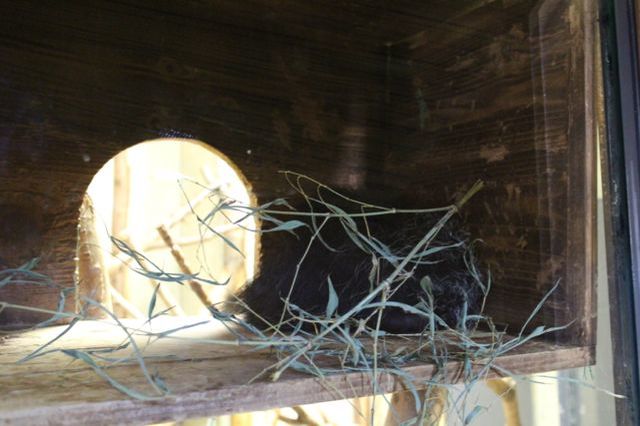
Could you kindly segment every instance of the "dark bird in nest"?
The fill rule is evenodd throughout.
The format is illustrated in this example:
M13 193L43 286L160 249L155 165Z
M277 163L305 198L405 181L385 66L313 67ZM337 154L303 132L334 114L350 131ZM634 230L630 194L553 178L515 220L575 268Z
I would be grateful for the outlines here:
M270 255L262 259L259 274L243 288L238 296L243 303L247 321L259 328L280 324L282 329L294 329L302 317L307 319L301 327L308 331L319 331L313 325L312 316L326 319L327 305L333 287L339 303L332 315L341 315L349 311L396 270L398 266L411 250L438 222L444 213L391 214L345 218L334 217L323 223L325 210L313 203L313 209L318 215L313 218L299 219L307 225L292 232L264 232L261 237L262 252ZM380 319L380 329L397 334L424 332L434 317L436 328L456 328L470 324L462 324L467 316L479 313L484 290L468 233L461 230L458 218L453 216L437 233L434 239L413 258L389 285L387 301L396 302L384 307ZM378 320L377 308L366 307L354 315L353 320L375 328ZM409 312L397 303L421 309L425 315ZM381 302L381 294L369 304ZM430 309L436 317L429 314Z

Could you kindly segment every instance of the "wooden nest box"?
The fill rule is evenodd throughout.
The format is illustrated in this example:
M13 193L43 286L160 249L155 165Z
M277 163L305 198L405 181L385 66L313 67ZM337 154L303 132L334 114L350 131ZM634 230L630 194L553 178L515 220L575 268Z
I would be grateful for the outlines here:
M492 269L493 285L486 310L493 320L516 333L553 284L561 284L530 325L572 325L542 341L545 362L531 363L531 355L516 370L521 372L589 364L594 361L595 336L594 235L595 201L594 24L591 0L415 1L225 1L219 2L82 0L59 4L30 1L0 5L0 201L0 267L13 267L39 256L39 271L72 286L79 206L89 183L103 164L127 147L174 131L191 135L225 154L247 179L259 203L292 193L278 170L299 171L333 187L357 192L362 199L380 202L401 196L427 207L450 204L452 197L481 178L486 187L465 206L461 216L472 235L484 241L483 260ZM30 286L0 287L0 300L52 309L57 305L57 292ZM0 315L0 326L8 328L35 324L42 316L6 308ZM261 255L264 263L271 257L266 246Z

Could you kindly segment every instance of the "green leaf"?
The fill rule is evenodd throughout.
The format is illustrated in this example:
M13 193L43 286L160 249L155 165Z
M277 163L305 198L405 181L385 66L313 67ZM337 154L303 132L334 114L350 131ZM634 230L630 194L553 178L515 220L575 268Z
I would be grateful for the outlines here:
M43 352L43 350L62 337L73 328L73 326L80 320L77 317L72 319L72 321L55 337L39 347L28 355L15 362L19 364L25 362L42 355L48 352Z
M432 295L433 283L430 277L429 276L425 276L420 280L419 284L422 289L426 294L431 295Z
M158 399L158 397L144 394L141 393L124 385L108 375L104 369L98 365L90 355L83 351L72 349L65 349L61 351L71 357L79 360L85 363L89 366L101 377L117 390L133 398L144 400L149 400Z
M299 220L288 220L290 221L283 222L276 226L265 231L269 232L286 231L291 231L297 228L309 226L307 224Z
M471 423L475 418L477 416L483 411L487 409L486 408L478 405L473 408L473 410L465 417L464 424L465 426L471 424Z
M160 287L161 283L158 283L155 287L148 306L148 320L151 320L155 307L157 299L157 294Z
M330 275L327 279L328 283L328 287L329 293L328 302L326 308L326 317L331 317L335 312L339 304L339 300L336 292L333 286Z

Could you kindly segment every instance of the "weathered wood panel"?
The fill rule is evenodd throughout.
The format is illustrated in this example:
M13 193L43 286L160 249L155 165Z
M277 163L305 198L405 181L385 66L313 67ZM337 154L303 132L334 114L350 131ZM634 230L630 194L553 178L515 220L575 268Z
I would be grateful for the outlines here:
M483 259L489 264L495 282L488 308L495 321L508 324L511 330L523 324L547 291L559 280L560 287L532 325L577 323L557 338L593 343L594 221L595 203L592 92L592 16L589 2L550 1L543 2L517 1L502 5L491 3L445 21L426 26L420 35L393 47L391 96L392 110L390 129L400 137L390 147L384 171L388 179L406 183L416 198L435 204L447 202L470 178L482 178L487 188L461 213L473 234L484 241ZM458 28L453 37L444 36L452 26ZM409 164L401 161L411 157Z
M0 255L10 266L41 255L42 270L63 284L71 285L78 207L90 179L108 159L133 144L169 133L185 134L207 142L232 159L248 179L261 202L289 191L277 171L283 169L301 170L335 186L361 184L364 171L380 169L375 163L375 145L365 144L361 132L373 142L381 127L381 84L383 61L376 41L351 32L359 25L345 23L357 15L354 11L284 3L272 7L269 2L244 3L228 2L204 7L193 2L165 3L92 1L59 4L34 2L2 7L0 31L0 54L5 59L0 67L0 150L0 226L6 236L0 246ZM16 303L47 304L47 289L6 287L2 293ZM3 322L34 322L34 316L5 310ZM54 305L56 297L49 297L48 308ZM329 14L316 23L320 14Z
M26 2L0 7L0 155L0 259L12 266L34 256L42 256L42 271L64 284L71 285L78 209L87 185L99 168L118 152L138 142L171 133L188 135L209 143L229 157L248 179L260 202L290 192L276 171L284 169L298 170L336 187L354 190L379 203L405 192L419 205L445 204L462 188L481 177L488 188L462 212L474 235L486 241L483 256L496 278L488 312L496 320L517 330L556 278L562 278L562 288L534 324L561 324L577 318L579 323L564 337L582 344L592 344L592 281L593 149L590 128L590 1L470 1L463 5L449 1L272 2L108 1ZM0 295L15 302L54 307L56 296L42 288L3 288ZM38 318L6 310L0 319L4 323L31 323ZM262 261L270 261L267 249Z
M369 374L352 373L329 376L321 380L300 373L286 372L276 383L264 378L248 383L261 371L275 362L269 352L257 352L234 346L224 347L198 343L192 340L166 338L154 342L144 349L149 370L158 372L172 393L169 397L149 401L133 400L113 388L89 367L78 362L69 363L69 358L59 353L50 354L19 365L14 362L27 355L61 331L60 327L20 334L0 342L0 389L4 390L0 403L0 423L26 425L57 424L146 424L163 421L218 415L369 395L372 391ZM512 354L499 358L495 364L516 374L523 374L586 365L593 361L592 348L554 345L542 342L533 342L525 345ZM49 348L107 348L122 342L124 334L113 326L88 322L77 324L71 332ZM135 362L110 367L107 373L126 386L141 391L145 389L145 379ZM406 369L416 380L427 379L440 371L435 366L427 364L416 364ZM402 390L404 385L397 378L381 375L379 382L381 393ZM217 337L210 324L187 333L191 339L200 339ZM456 362L447 365L447 380L456 381L464 367ZM145 337L138 341L144 347Z

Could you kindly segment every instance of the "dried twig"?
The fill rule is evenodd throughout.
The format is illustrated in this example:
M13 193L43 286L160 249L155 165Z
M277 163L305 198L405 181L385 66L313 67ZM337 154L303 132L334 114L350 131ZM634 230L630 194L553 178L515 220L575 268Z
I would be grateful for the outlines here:
M180 247L175 244L174 243L170 234L166 226L165 225L161 225L156 228L162 239L169 248L181 271L185 274L191 276L193 275L190 269L186 263L181 251ZM209 308L212 304L202 287L197 281L190 279L188 282L191 289L206 308Z
M278 412L278 420L288 424L295 425L316 426L320 426L320 423L312 419L305 411L302 407L298 406L293 406L295 407L291 407L296 413L297 417L294 419L285 416Z
M485 380L486 385L497 395L501 398L505 420L505 426L520 426L521 424L518 404L516 392L516 383L514 379L510 377L506 377L502 378Z

